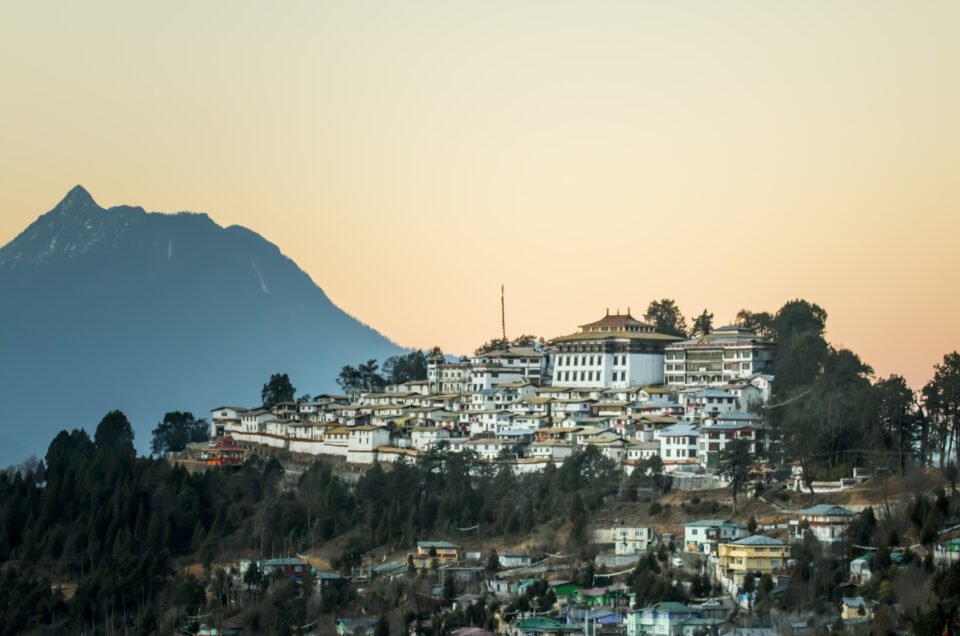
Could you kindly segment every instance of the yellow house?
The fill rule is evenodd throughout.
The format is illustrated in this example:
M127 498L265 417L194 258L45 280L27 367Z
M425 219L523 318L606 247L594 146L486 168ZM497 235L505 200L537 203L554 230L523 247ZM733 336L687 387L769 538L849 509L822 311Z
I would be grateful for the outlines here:
M761 535L755 535L732 542L719 544L717 549L718 561L717 567L719 576L731 579L735 585L741 585L747 573L752 573L756 575L771 574L783 568L790 552L790 547L781 541Z
M458 561L460 557L460 547L448 542L442 541L417 541L417 552L413 556L414 567L418 569L429 569L444 565L444 564Z
M873 618L873 606L861 597L851 597L853 598L844 597L841 602L841 618L845 621L865 621Z

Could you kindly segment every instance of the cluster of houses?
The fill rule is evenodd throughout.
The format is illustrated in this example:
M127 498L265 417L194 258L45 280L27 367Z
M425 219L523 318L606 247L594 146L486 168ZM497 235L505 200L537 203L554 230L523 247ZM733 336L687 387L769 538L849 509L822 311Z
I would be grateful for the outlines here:
M790 541L801 541L807 533L822 544L840 543L857 513L838 505L821 504L791 513L789 521L778 527L786 529L786 541L761 534L753 534L743 525L724 519L706 519L685 523L681 534L661 534L653 525L620 523L594 530L594 542L601 544L601 556L612 548L614 555L638 557L658 551L661 546L671 542L677 551L670 565L708 573L724 588L726 596L691 599L689 603L663 602L637 608L632 590L609 575L597 575L592 586L582 585L562 576L572 568L571 562L558 563L553 555L534 552L504 552L497 555L499 571L491 572L490 555L472 552L446 540L420 540L406 561L386 562L357 570L348 578L334 572L317 571L298 558L281 558L258 562L240 562L240 575L252 566L269 575L281 575L301 580L310 569L319 595L329 586L384 576L389 578L409 576L413 571L428 571L474 586L470 592L446 599L443 584L431 587L431 596L452 609L495 599L502 607L526 593L528 586L545 583L555 598L553 605L518 614L502 614L495 633L521 636L530 634L583 635L614 633L635 636L651 634L681 636L706 633L739 634L728 618L735 605L748 610L756 601L756 592L744 585L748 577L770 576L775 586L773 594L785 588L795 562L790 559ZM868 553L850 562L850 580L835 614L848 625L869 623L877 603L854 595L856 586L870 580L873 554ZM371 634L376 620L344 617L337 621L338 634ZM942 560L953 561L960 552L960 539L952 539L942 550ZM451 633L463 636L492 636L479 628L465 627ZM890 556L896 564L904 555L894 552Z
M269 409L223 406L212 410L210 437L283 448L293 452L342 457L352 463L392 462L440 447L453 452L471 450L487 459L513 462L517 473L539 470L589 446L595 446L629 472L640 462L659 455L666 469L714 469L728 441L746 440L751 451L762 454L770 443L765 424L755 410L769 399L774 345L739 326L722 327L703 337L686 340L656 332L654 327L627 314L609 313L599 320L582 326L578 332L551 340L546 347L514 347L491 351L454 363L436 355L429 361L427 378L387 387L384 392L316 396L311 402L278 404Z
M449 601L453 603L476 603L485 596L505 604L520 596L539 579L545 581L556 600L552 607L538 607L533 612L503 616L496 633L520 636L531 634L588 634L615 633L636 636L651 634L678 636L711 633L717 634L738 633L727 619L734 605L749 608L756 600L754 592L744 592L745 578L770 575L779 590L784 588L792 567L789 543L750 531L739 523L718 519L705 519L684 524L681 545L679 535L660 534L652 525L618 523L594 530L593 541L608 549L612 545L615 554L635 557L654 552L669 540L679 550L671 561L674 568L688 567L707 572L727 590L729 598L698 598L687 603L663 602L637 608L632 590L622 584L585 586L562 577L563 567L552 561L553 555L523 553L498 555L502 570L492 575L481 554L445 541L420 541L406 563L379 565L379 570L403 577L411 566L417 570L432 570L465 582L472 575L485 574L481 594L463 594ZM793 513L787 527L789 540L800 540L808 529L817 540L829 544L839 541L856 513L839 506L819 505ZM872 616L874 604L859 597L844 597L836 612L847 623L863 622ZM342 626L356 628L355 619L344 619ZM346 631L342 633L366 633L361 630ZM434 590L439 599L442 585Z

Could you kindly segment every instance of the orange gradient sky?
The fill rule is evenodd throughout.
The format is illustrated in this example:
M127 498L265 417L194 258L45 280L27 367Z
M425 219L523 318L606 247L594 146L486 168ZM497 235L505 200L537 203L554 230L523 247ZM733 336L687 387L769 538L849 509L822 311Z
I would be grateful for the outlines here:
M5 3L0 10L0 245L9 241L79 182L104 206L131 204L158 211L205 211L221 225L241 224L263 235L306 270L339 306L403 345L466 352L499 333L499 285L507 285L507 334L561 335L616 308L640 314L652 298L673 297L689 317L708 307L718 325L731 321L740 308L774 311L790 298L805 297L828 310L828 339L854 350L881 375L898 372L919 388L945 353L960 348L960 277L955 255L960 221L960 2L555 2L537 2L163 2Z

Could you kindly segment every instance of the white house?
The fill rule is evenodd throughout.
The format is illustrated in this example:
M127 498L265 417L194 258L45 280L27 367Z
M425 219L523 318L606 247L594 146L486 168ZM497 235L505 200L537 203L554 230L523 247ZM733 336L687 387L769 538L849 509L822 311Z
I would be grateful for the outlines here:
M671 469L684 464L696 464L698 447L699 432L697 425L687 422L677 422L679 423L661 429L655 433L655 437L659 439L661 447L660 453L665 469Z
M834 543L842 541L845 531L855 516L855 512L839 506L828 504L819 504L812 507L796 512L797 517L790 520L791 535L794 540L802 540L805 529L809 529L813 535L818 541L826 543Z
M704 468L714 469L718 468L720 455L725 449L727 444L735 440L746 440L749 451L755 455L761 455L767 448L768 441L766 426L759 421L759 417L751 420L745 419L726 419L722 416L708 425L699 428L700 435L698 443L699 451L699 461Z
M567 442L559 440L549 439L532 443L529 448L529 456L537 458L543 458L561 461L572 455L573 451L571 445Z
M381 446L390 446L390 433L387 428L378 426L358 426L348 428L347 461L353 463L374 463L376 459L376 449Z
M655 543L655 532L651 527L644 525L632 525L622 524L613 526L612 533L614 542L615 554L620 555L629 555L646 554L648 546L652 543Z
M689 393L685 397L685 408L686 418L699 422L708 417L716 417L720 414L738 410L739 406L736 396L726 391L720 389L708 388Z
M451 436L450 431L445 428L437 427L419 426L411 429L411 443L412 447L420 451L425 451L437 446L440 441L448 440Z
M497 366L510 371L520 371L523 379L540 382L547 362L544 354L531 347L510 347L505 349L493 350L474 356L472 360L473 365L478 366L482 365Z
M711 552L716 550L716 544L730 542L750 536L749 529L737 523L725 520L707 519L684 524L684 541L687 551Z
M211 410L211 423L210 438L215 439L230 435L234 432L242 429L241 418L248 409L241 407L222 406Z
M518 455L518 448L523 447L515 440L500 438L480 438L478 439L472 439L462 444L464 449L468 448L478 453L483 459L490 460L497 459L503 453L508 453L515 457Z

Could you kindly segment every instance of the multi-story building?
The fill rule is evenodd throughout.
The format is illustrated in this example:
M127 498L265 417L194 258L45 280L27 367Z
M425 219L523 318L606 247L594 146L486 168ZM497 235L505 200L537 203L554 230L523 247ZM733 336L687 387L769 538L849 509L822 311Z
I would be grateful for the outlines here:
M790 553L790 547L782 541L761 535L754 535L731 542L719 544L717 550L717 570L718 578L731 580L734 585L741 585L748 573L760 576L764 574L772 574L784 567L786 561Z
M533 347L511 347L504 349L498 349L476 355L471 359L474 366L487 366L491 365L498 366L506 370L520 370L522 378L535 384L539 384L547 364L548 357Z
M699 422L708 417L716 417L720 414L737 410L739 406L736 396L724 390L711 388L706 388L687 393L682 398L685 408L685 418L689 420Z
M653 325L636 320L629 313L622 315L610 315L608 311L606 316L598 321L580 326L579 333L554 338L550 343L553 360L552 384L570 387L622 388L663 383L664 347L679 340L673 336L657 333Z
M417 541L417 553L413 556L414 566L419 569L438 567L447 563L452 563L458 561L460 556L460 547L454 544L444 541Z
M645 554L649 545L655 542L656 538L654 531L651 527L643 525L628 525L625 524L613 526L612 532L614 543L615 554L620 555L630 555Z
M222 406L211 410L211 429L210 436L215 439L223 437L233 432L241 429L241 416L249 410L242 407Z
M427 378L432 392L436 394L459 394L467 391L470 384L470 378L472 365L468 362L445 363L442 356L436 355L429 359L428 364Z
M665 469L669 470L679 465L697 463L697 456L699 432L697 426L688 422L679 422L656 431L655 437L659 439L661 447L660 455Z
M719 459L727 444L738 439L746 441L752 454L761 456L767 449L768 438L765 425L761 423L758 417L751 421L718 419L700 428L698 445L699 449L699 461L704 468L715 469L719 467Z
M724 326L703 337L671 343L666 346L664 362L664 381L669 386L701 386L726 384L735 379L758 374L772 373L774 346L772 342L761 339L748 329L735 326Z

